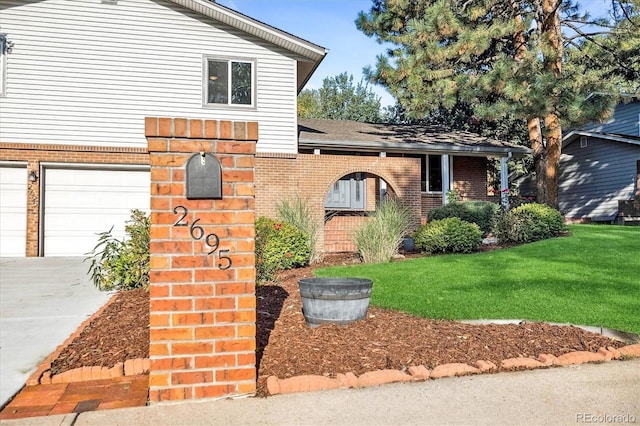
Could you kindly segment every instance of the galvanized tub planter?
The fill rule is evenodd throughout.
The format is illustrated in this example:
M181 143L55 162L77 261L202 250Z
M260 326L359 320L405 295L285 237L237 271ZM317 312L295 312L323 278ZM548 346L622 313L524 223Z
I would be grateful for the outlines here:
M308 326L316 327L323 323L332 323L343 325L365 318L369 304L373 282L369 279L359 278L305 278L298 281L305 320Z

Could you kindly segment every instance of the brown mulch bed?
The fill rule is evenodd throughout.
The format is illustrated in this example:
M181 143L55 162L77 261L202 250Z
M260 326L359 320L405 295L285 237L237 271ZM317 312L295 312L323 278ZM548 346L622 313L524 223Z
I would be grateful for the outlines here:
M51 364L51 376L73 369L88 366L101 366L110 368L121 362L132 359L149 357L149 299L148 292L143 289L130 290L132 291L119 292L104 310L81 331L80 335L69 344Z
M490 361L498 365L502 360L515 357L535 357L543 353L557 356L574 351L595 351L604 346L622 347L623 343L574 327L557 326L531 322L508 325L472 325L449 321L425 319L400 312L370 307L366 319L346 326L326 324L316 328L307 327L302 312L297 283L300 278L313 276L311 267L282 272L279 281L257 287L257 319L258 395L266 395L265 380L270 375L285 378L307 374L317 374L332 377L339 373L352 372L357 375L373 370L389 368L403 370L413 365L423 365L428 368L447 363L472 363L478 360ZM127 359L148 357L149 332L148 293L136 290L120 293L115 301L68 346L52 364L52 373L57 374L73 368L96 365L109 367ZM354 261L349 256L327 258L326 264L348 263Z

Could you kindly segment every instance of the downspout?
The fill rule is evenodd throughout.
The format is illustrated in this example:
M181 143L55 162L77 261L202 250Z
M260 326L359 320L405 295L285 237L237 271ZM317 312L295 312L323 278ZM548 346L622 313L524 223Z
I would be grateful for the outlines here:
M508 170L508 162L512 157L512 151L509 151L507 157L501 157L500 161L501 187L501 202L502 206L505 210L509 210L509 193Z

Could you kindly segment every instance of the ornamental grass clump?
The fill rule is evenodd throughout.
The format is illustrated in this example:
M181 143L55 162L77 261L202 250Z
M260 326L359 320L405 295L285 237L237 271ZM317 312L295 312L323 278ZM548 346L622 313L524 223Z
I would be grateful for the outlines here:
M150 220L146 213L136 209L131 211L131 216L125 227L126 237L120 241L112 235L113 227L109 230L98 234L99 238L98 243L84 260L91 260L91 265L88 272L94 285L101 291L122 290L130 290L138 288L148 288L150 267L149 262L150 255L149 242Z
M482 242L482 232L477 224L463 221L456 217L452 217L440 220L434 220L429 222L425 225L421 225L414 234L415 244L417 248L426 253L470 253L476 251Z
M312 263L323 260L322 259L316 248L318 236L321 226L321 222L314 213L307 200L299 196L296 196L291 199L286 199L278 203L276 207L278 214L278 218L283 221L292 224L307 235L309 244L310 256L309 262Z
M390 261L397 252L405 237L410 231L410 211L397 199L393 198L389 198L384 201L379 203L375 211L370 216L354 233L353 238L358 251L364 263L378 263Z
M555 237L565 230L564 222L561 212L546 205L536 203L524 204L512 210L498 214L496 220L493 233L502 243L526 243L545 239Z
M275 220L261 216L256 222L255 254L256 258L256 275L259 282L271 280L277 271L306 266L309 262L310 251L309 244L309 237L303 232L290 223Z

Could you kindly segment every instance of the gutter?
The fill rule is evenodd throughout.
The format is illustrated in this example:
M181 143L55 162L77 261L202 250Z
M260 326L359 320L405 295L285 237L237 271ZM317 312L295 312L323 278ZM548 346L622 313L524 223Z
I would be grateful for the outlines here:
M464 153L481 156L494 155L502 157L506 155L510 157L514 155L520 157L532 153L531 149L524 147L520 148L510 147L463 146L455 145L422 143L418 142L408 143L397 143L377 142L355 143L352 141L339 141L335 140L327 141L321 141L310 139L299 139L299 147L311 149L327 149L341 151L387 152L416 153Z

